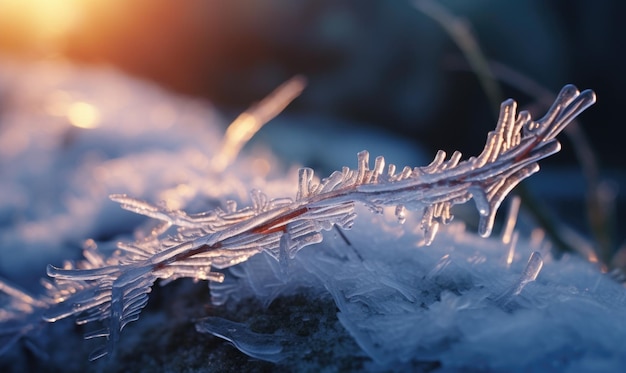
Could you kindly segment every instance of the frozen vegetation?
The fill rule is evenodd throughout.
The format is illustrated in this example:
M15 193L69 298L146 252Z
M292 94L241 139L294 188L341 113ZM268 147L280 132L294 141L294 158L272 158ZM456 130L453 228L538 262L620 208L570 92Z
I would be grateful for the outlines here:
M540 229L525 237L515 228L520 200L510 199L508 217L496 234L492 234L496 213L507 195L521 181L538 170L537 162L561 149L556 137L568 123L596 101L593 93L566 86L544 118L535 121L512 100L504 101L496 129L488 134L484 151L474 158L439 152L428 166L397 168L378 156L372 163L366 151L358 153L356 168L345 167L320 179L310 168L287 171L268 149L255 148L238 155L225 153L242 145L223 136L222 119L205 103L177 97L109 71L83 71L63 65L18 66L5 64L0 71L0 93L7 108L0 119L0 276L0 367L22 369L29 350L49 369L80 370L86 357L73 351L78 344L68 343L66 351L53 344L61 333L77 334L65 320L76 322L87 339L101 340L89 358L113 367L126 339L141 338L137 327L166 328L155 311L140 319L156 284L167 285L180 278L209 281L211 307L193 320L197 332L225 339L249 357L294 369L339 369L340 361L319 362L316 368L302 364L314 360L321 343L345 360L357 361L352 369L375 371L389 369L520 371L544 369L567 371L617 370L626 363L624 348L626 299L624 287L575 254L554 258ZM261 330L240 316L252 301L267 307L293 296L304 296L311 305L333 300L337 316L305 311L278 321L272 330ZM452 218L451 206L473 200L479 215L478 234ZM262 102L239 120L257 125L273 116ZM193 293L186 287L168 292L166 302L175 303ZM341 333L349 335L359 349L342 355ZM293 334L292 326L316 320L317 330ZM322 329L329 317L337 317L336 327ZM285 101L280 95L294 86L286 86L273 99ZM137 344L145 346L158 341L144 340ZM220 370L213 365L196 370Z

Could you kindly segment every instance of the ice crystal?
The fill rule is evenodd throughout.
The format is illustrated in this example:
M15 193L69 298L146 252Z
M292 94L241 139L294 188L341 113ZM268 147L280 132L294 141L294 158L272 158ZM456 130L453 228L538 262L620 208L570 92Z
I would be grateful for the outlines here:
M5 306L0 314L0 335L11 336L3 349L43 321L52 322L75 316L77 324L104 321L104 328L89 333L86 338L105 338L108 342L91 354L91 360L113 354L121 332L127 324L138 319L153 285L158 278L163 284L184 277L220 283L225 279L221 270L244 262L262 252L278 261L280 271L287 272L290 262L302 248L323 241L322 232L335 227L350 229L356 216L355 205L362 204L377 212L391 205L400 223L406 220L407 209L418 214L426 245L432 242L440 226L452 220L451 206L474 199L480 218L478 230L481 236L490 236L496 213L504 198L519 182L538 171L537 161L559 151L560 145L556 137L575 117L595 102L595 94L589 90L580 92L572 85L564 87L553 105L542 119L534 121L528 112L517 113L516 101L503 101L496 129L488 134L484 150L477 156L461 161L461 153L455 152L448 158L445 152L439 151L429 166L398 169L392 164L385 167L385 158L378 156L371 169L368 151L359 152L357 169L343 168L318 182L311 168L302 168L299 172L296 198L270 198L259 190L250 192L251 205L239 208L235 201L227 201L224 207L196 214L153 204L121 194L112 195L111 199L132 212L152 218L160 222L147 236L131 243L120 243L117 251L109 255L93 247L84 248L84 260L65 263L62 267L48 266L47 273L51 279L44 282L46 293L37 299L0 281L0 289L17 299ZM527 283L533 280L541 267L541 257L533 257L511 296L518 294ZM444 256L436 268L444 268L449 263ZM406 297L413 297L411 290L405 288ZM395 288L402 288L389 278Z

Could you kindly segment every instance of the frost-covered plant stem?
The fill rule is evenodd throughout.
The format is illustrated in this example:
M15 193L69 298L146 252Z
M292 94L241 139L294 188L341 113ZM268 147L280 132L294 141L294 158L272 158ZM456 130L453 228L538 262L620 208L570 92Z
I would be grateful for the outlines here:
M251 191L252 205L238 209L235 201L227 201L225 210L219 209L200 214L191 215L179 210L170 210L123 195L112 195L112 199L128 210L160 220L162 224L149 237L133 243L122 243L114 255L107 257L96 250L85 249L85 260L59 268L49 265L47 273L54 280L47 283L47 301L39 303L44 320L51 322L77 315L77 324L106 320L106 328L89 334L86 338L105 337L109 342L91 356L92 360L113 353L121 331L129 322L137 320L148 299L148 294L157 278L167 282L184 277L217 282L223 281L223 274L212 270L226 268L245 261L252 256L265 251L285 265L301 248L322 241L322 231L333 227L350 228L355 218L354 205L361 202L377 212L385 206L395 206L398 219L403 223L406 209L417 211L422 214L421 226L427 245L433 240L440 224L448 223L452 218L451 207L473 198L480 215L479 233L485 237L491 233L496 213L502 201L515 185L538 170L537 161L559 151L560 145L555 138L571 120L595 102L595 95L590 89L581 93L569 84L561 92L552 107L542 119L534 122L526 111L517 113L515 100L508 100L503 103L496 129L488 134L486 145L481 154L463 161L458 151L446 159L446 152L439 151L431 163L424 167L396 169L394 165L385 166L384 157L377 157L371 170L369 164L369 152L359 152L357 169L344 168L316 183L312 169L304 168L299 171L298 191L294 200L288 198L270 199L258 190ZM172 226L177 226L177 233L171 237L164 234Z

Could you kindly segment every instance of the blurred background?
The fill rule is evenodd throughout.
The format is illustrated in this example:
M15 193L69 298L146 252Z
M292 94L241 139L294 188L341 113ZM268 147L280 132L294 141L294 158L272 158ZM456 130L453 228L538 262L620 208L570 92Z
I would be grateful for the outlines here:
M624 186L624 158L621 116L626 80L626 35L622 20L626 4L620 1L544 0L505 2L494 0L431 0L415 1L393 0L187 0L174 2L167 0L1 0L0 5L0 58L29 63L44 61L68 61L73 64L116 69L183 95L209 100L225 117L231 119L295 74L306 76L308 84L303 94L285 111L295 119L272 132L272 122L257 136L274 147L280 156L280 146L292 139L290 131L322 131L340 136L356 136L358 131L384 131L422 150L428 160L437 149L462 151L466 156L481 152L486 132L494 128L499 102L511 96L537 116L545 112L544 104L565 84L573 83L581 89L594 88L599 98L598 104L582 115L578 135L591 149L591 182L578 171L558 175L542 184L542 193L549 196L569 195L580 200L574 211L569 200L561 200L561 207L579 227L585 226L583 195L592 189L618 205L625 203L618 186ZM565 170L581 170L579 146L563 135L563 152L543 164ZM313 167L326 164L315 156L329 144L324 138L311 138L296 146L314 149L304 159L292 158ZM11 95L9 85L0 88L0 111ZM342 146L338 137L331 146ZM619 228L617 217L611 224Z
M82 64L113 66L181 93L206 98L222 109L238 113L295 74L303 74L310 81L306 91L288 110L292 112L313 113L384 128L412 139L432 151L441 148L475 154L482 147L485 131L493 128L494 107L459 46L441 24L410 1L352 0L235 0L225 1L187 0L175 2L164 0L3 0L0 4L0 51L2 55L32 60L63 58ZM622 141L610 128L616 128L626 76L623 72L626 61L626 35L621 17L626 10L626 4L619 1L596 1L593 5L581 0L503 2L495 0L462 1L461 0L419 2L441 4L470 30L488 62L496 63L555 93L566 83L595 90L600 98L599 105L584 115L585 131L605 165L619 166L623 165ZM523 104L534 100L510 71L493 70L502 98L514 97ZM564 153L571 157L571 147L564 145ZM552 161L563 162L567 156L559 156Z

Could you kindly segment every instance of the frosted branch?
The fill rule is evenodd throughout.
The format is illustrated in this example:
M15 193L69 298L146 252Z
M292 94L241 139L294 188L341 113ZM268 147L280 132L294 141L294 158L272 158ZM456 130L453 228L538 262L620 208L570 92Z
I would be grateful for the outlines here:
M399 221L404 223L407 209L421 214L421 227L427 245L433 241L440 225L452 221L451 207L474 199L480 217L479 232L482 236L490 236L497 210L506 196L516 185L539 169L537 161L559 151L560 145L555 138L571 120L595 102L595 95L590 89L581 93L572 85L564 87L553 105L544 117L534 122L528 112L517 113L517 103L511 99L502 103L496 130L488 133L484 150L478 155L461 162L461 153L455 152L448 159L445 152L439 151L429 165L422 167L405 167L398 173L395 165L389 165L386 171L384 157L377 157L371 170L368 151L359 152L357 169L342 168L315 184L313 169L303 168L299 171L296 198L270 199L257 189L250 193L252 205L240 208L233 202L226 203L227 208L192 215L180 210L171 210L120 194L110 196L125 209L162 221L165 228L156 230L153 237L132 243L121 243L119 251L108 258L93 250L85 250L85 260L59 268L49 266L48 275L52 278L47 287L49 302L43 303L0 283L0 290L15 296L32 308L46 308L42 318L50 322L76 315L79 324L105 320L107 327L91 334L87 338L107 338L107 345L93 353L93 359L113 353L121 330L130 322L137 320L154 282L159 278L165 282L184 277L219 282L223 281L223 275L212 270L226 268L243 262L260 252L266 252L283 265L303 248L322 241L321 232L337 226L346 229L351 228L356 216L355 203L365 204L376 212L387 206L394 206ZM532 259L519 285L519 292L528 281L532 281L540 268ZM164 237L164 231L173 225L177 230L174 235Z

